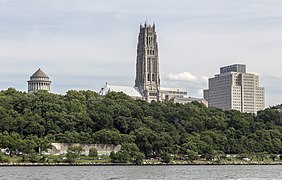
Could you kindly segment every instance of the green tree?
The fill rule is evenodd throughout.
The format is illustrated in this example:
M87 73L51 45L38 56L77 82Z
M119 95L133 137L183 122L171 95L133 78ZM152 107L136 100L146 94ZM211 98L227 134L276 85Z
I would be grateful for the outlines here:
M92 157L93 159L97 157L98 156L98 152L96 148L92 147L93 148L89 149L89 157Z
M81 146L69 146L67 152L66 156L68 161L68 162L72 163L76 161L75 160L79 158L81 154L84 150Z
M122 146L121 150L116 153L112 152L111 151L110 157L112 161L112 162L117 163L129 163L138 164L138 165L142 164L144 157L145 157L143 153L141 152L140 151L136 144L132 143L124 143Z
M170 163L172 159L171 154L170 154L166 152L165 152L160 155L162 162L169 163Z
M187 150L185 155L186 159L192 162L192 161L197 160L199 159L199 155L198 152L196 152L192 150Z

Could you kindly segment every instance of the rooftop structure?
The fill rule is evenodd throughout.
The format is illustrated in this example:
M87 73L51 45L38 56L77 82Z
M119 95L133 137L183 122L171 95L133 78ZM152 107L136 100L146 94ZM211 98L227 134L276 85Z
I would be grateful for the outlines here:
M176 97L179 98L183 98L188 96L188 92L185 89L181 88L169 88L161 87L160 89L161 99L166 101Z
M246 73L246 65L242 64L236 64L232 65L226 66L220 68L220 74L224 73L233 72L237 72Z
M105 95L110 92L122 92L131 97L134 99L142 99L142 95L141 95L136 87L130 86L111 85L110 85L106 83L106 85L100 90L99 94L101 95Z
M46 90L50 92L51 88L51 80L50 82L49 78L46 73L44 73L40 68L31 76L29 81L27 81L28 83L28 93L37 92L35 91L42 90Z

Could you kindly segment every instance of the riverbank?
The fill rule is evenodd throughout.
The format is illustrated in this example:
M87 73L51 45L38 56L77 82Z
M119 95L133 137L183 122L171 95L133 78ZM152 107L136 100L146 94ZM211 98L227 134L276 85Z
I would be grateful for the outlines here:
M0 163L0 166L161 166L180 165L282 165L282 161L265 162L261 161L251 161L247 162L243 161L225 162L201 161L197 161L199 162L178 162L164 163L158 162L160 163L144 163L140 165L133 164L131 163L97 163L93 162L81 163Z

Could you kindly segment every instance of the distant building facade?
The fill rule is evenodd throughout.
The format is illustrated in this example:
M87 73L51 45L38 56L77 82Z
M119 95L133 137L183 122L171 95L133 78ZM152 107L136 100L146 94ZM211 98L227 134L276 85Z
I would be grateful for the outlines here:
M188 97L178 98L180 97L176 97L171 100L175 103L184 104L194 102L202 103L203 104L207 107L208 107L208 102L203 98Z
M28 93L37 92L35 91L42 90L46 90L50 92L51 88L51 81L50 81L48 76L39 68L35 73L31 76L29 81L27 81L28 83Z
M158 47L157 36L155 28L155 24L151 25L145 24L140 26L140 30L138 38L137 50L136 67L135 87L129 86L111 85L107 84L100 90L99 94L105 95L109 92L122 92L134 99L140 99L145 100L149 102L153 101L172 101L176 103L187 103L195 101L206 104L205 100L201 98L194 98L188 97L188 94L186 90L181 88L168 88L160 87L159 59L158 52Z
M204 98L188 97L188 93L185 89L181 88L167 88L161 87L160 89L162 100L163 101L171 101L175 103L186 104L186 103L197 102L204 104L206 106L208 106L208 104L206 100Z
M220 74L215 75L215 77L209 79L208 85L208 89L204 91L204 97L208 102L208 106L214 107L221 108L225 110L229 110L234 109L243 112L254 113L265 108L264 92L264 88L259 86L259 76L251 73L246 73L246 65L238 64L222 67L220 69Z
M169 100L169 99L177 97L177 98L181 98L186 97L188 96L188 92L185 89L181 88L169 88L161 87L160 90L160 92L162 100Z
M145 22L144 26L140 24L140 30L138 40L137 51L136 72L135 87L137 87L140 93L146 101L151 102L152 100L156 101L160 101L160 84L159 65L158 46L157 39L157 35L155 29L155 24L151 25L147 25Z
M122 92L127 95L136 100L139 99L143 99L142 95L139 92L138 88L131 86L126 86L114 85L110 85L106 83L106 85L100 90L99 94L101 95L105 95L110 92Z

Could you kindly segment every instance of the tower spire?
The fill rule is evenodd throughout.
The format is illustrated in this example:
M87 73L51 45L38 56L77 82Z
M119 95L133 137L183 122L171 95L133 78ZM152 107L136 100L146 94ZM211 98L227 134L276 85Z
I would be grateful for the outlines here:
M149 23L147 26L147 16L146 21L144 27L141 26L140 29L137 48L137 53L136 72L135 87L137 87L145 100L149 101L149 102L153 100L158 101L160 100L160 86L159 65L158 48L157 39L157 35L155 29L155 25L151 26Z

